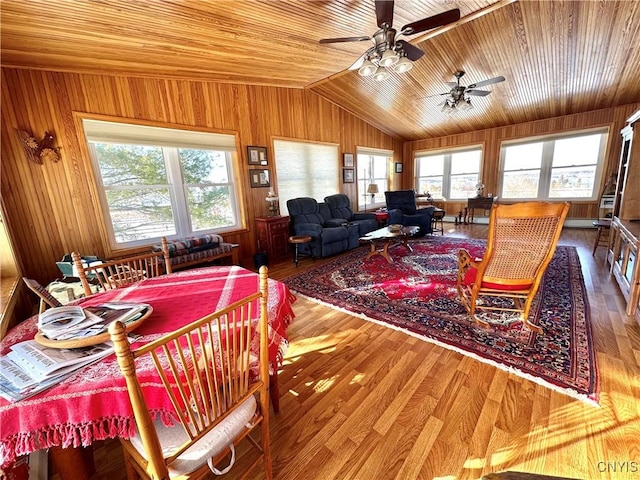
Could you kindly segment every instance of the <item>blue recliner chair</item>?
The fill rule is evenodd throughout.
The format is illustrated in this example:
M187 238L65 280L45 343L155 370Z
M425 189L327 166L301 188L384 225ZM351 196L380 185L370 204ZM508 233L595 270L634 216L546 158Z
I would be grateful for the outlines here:
M352 223L358 225L359 235L361 237L378 228L378 223L374 213L354 213L350 206L350 201L348 196L344 194L335 194L324 198L325 202L328 206L332 217L332 221L340 221L343 223Z
M291 220L294 235L310 235L312 239L311 243L298 245L301 253L313 255L315 257L324 257L339 253L358 246L359 231L357 224L332 226L327 225L327 219L332 219L327 204L319 203L314 199L308 196L287 200L287 207Z
M420 231L419 235L424 235L432 232L432 217L435 207L430 207L418 209L416 205L414 190L401 190L399 191L385 191L385 195L388 213L388 224L400 224L406 226L420 226Z

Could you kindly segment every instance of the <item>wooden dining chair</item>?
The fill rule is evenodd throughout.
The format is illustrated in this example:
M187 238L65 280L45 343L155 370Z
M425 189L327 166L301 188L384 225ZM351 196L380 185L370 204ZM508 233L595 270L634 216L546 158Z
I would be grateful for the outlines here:
M488 323L478 318L475 311L484 310L519 312L525 327L542 334L542 329L529 321L528 317L531 306L548 265L554 254L569 207L569 203L524 202L510 205L493 204L490 215L487 245L482 259L473 259L467 250L461 249L458 253L458 265L457 288L461 301L472 318L477 324L488 327Z
M122 323L114 321L109 327L119 366L125 379L136 422L136 433L130 440L121 439L128 478L163 479L172 478L199 479L214 473L226 473L234 465L236 445L243 439L253 446L241 463L250 472L262 462L266 478L272 479L269 439L269 371L267 305L267 266L259 270L259 291L143 346L132 350ZM167 428L161 420L152 418L147 400L148 395L156 400L162 395L174 407L162 417L172 416L175 425ZM142 364L153 365L158 378L149 385L164 385L161 393L143 385L136 367ZM259 355L251 351L251 346L259 343ZM230 455L227 468L218 467ZM254 438L259 430L260 439Z
M39 305L39 314L45 311L47 307L59 307L64 305L59 301L48 291L40 283L33 279L22 277L24 282L28 288L38 295L40 300Z
M97 263L88 264L82 261L81 256L76 252L72 252L72 256L74 267L77 271L86 296L92 295L90 279L98 284L102 290L109 290L129 285L145 279L155 277L167 273L171 273L171 267L170 260L166 252L154 252Z

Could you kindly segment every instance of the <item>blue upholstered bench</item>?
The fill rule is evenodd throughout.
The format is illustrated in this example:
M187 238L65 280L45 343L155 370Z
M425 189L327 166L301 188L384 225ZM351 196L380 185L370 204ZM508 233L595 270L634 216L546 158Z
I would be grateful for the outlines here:
M221 236L216 234L210 234L199 236L172 240L168 240L163 236L160 244L156 244L151 247L153 252L162 252L169 256L172 269L176 269L183 268L197 264L210 262L218 259L229 258L234 265L239 264L238 253L238 244L226 243Z

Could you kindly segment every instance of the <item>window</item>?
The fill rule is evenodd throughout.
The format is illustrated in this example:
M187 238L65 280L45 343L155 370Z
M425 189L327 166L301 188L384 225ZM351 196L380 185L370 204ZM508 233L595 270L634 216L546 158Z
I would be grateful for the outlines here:
M357 149L357 181L358 203L358 210L364 210L368 208L378 207L386 205L386 201L384 193L388 189L389 183L389 172L394 152L392 151L362 148ZM374 194L367 193L370 185L376 185L378 192Z
M595 199L598 194L596 190L603 165L605 148L608 135L606 129L584 133L562 136L547 137L539 139L504 143L501 150L502 180L501 197L508 199Z
M441 151L436 153L416 152L416 191L424 193L429 192L433 198L448 199L465 199L476 196L476 185L479 181L482 152L481 147L474 147L470 149Z
M83 119L83 124L104 209L109 222L110 239L113 246L120 246L142 244L162 236L185 236L196 233L220 232L239 227L240 219L236 186L234 181L235 136Z
M287 200L300 197L311 197L322 203L324 197L339 192L339 169L338 146L329 144L307 143L296 141L275 140L274 145L279 200L281 212L284 216L288 214L286 207Z

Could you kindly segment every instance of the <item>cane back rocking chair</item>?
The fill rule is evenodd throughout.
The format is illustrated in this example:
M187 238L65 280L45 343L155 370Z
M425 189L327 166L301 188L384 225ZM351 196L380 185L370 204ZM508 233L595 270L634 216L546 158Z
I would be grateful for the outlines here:
M235 445L246 439L255 448L247 452L241 467L247 467L246 475L263 461L266 478L272 479L269 440L269 377L267 299L267 267L262 266L259 273L259 291L132 351L123 323L117 321L108 326L120 369L125 379L135 418L137 432L130 440L121 439L128 479L198 479L210 476L212 471L220 476L230 470L235 460ZM156 399L160 396L167 399L173 407L169 413L175 425L167 427L161 419L152 420L146 395ZM157 379L139 378L138 365L150 365ZM230 453L232 457L226 469L218 466ZM165 387L154 393L148 390L160 383ZM252 438L258 429L261 435L259 440ZM259 355L254 353L259 344Z
M476 314L477 310L490 310L520 312L520 318L526 327L541 334L543 329L529 321L528 317L533 300L537 292L546 269L554 254L563 225L569 209L569 203L524 202L510 205L494 204L490 215L487 245L482 259L473 259L465 249L458 251L458 270L457 287L460 298L472 319L478 324L487 327L488 323L478 318ZM496 297L510 299L511 302L496 301Z

